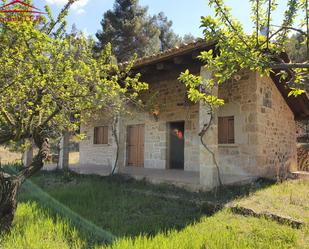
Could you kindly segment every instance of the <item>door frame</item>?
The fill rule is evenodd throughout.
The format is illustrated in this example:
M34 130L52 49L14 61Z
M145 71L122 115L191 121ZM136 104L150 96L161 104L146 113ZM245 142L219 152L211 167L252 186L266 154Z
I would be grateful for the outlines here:
M167 121L166 126L167 126L166 139L167 143L166 152L166 169L174 169L172 168L171 167L170 148L171 144L170 137L171 124L176 123L180 123L181 121L184 125L184 130L183 137L184 141L183 152L185 156L185 125L186 124L185 120L175 120L173 121ZM184 158L183 164L183 169L178 169L184 171L185 169L185 157Z

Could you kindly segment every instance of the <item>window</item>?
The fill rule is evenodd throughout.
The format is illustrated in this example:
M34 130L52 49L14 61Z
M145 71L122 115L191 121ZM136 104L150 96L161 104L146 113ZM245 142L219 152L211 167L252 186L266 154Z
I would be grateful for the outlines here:
M102 126L98 127L95 127L94 130L94 144L108 144L108 126Z
M219 144L231 144L235 143L234 132L234 117L232 116L228 117L219 117L218 120L218 140Z

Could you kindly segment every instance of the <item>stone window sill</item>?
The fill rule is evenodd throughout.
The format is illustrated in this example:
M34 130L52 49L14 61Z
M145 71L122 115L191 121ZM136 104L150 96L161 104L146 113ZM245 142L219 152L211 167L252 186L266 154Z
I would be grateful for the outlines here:
M93 147L107 147L111 146L111 144L93 144Z
M240 145L236 144L218 144L218 147L237 147Z

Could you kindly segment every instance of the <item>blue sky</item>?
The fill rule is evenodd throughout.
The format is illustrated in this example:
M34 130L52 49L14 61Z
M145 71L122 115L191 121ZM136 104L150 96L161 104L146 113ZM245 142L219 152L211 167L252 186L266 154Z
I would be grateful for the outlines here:
M149 6L149 14L156 14L162 11L167 15L169 19L173 21L173 28L176 33L182 35L190 33L197 37L202 37L202 30L199 28L200 24L200 17L204 15L212 15L212 12L208 5L208 0L140 0L140 4L144 6ZM88 35L94 35L100 28L100 23L103 13L112 8L113 6L114 0L79 0L79 2L72 8L68 17L69 26L75 23L78 29L83 31ZM233 14L245 25L245 30L249 31L251 29L252 25L250 21L250 15L249 0L226 0L226 3L232 8ZM55 13L59 12L59 11L66 1L67 0L34 0L34 5L41 8L48 3L54 12ZM279 7L274 16L274 24L280 24L280 23L287 0L278 0Z

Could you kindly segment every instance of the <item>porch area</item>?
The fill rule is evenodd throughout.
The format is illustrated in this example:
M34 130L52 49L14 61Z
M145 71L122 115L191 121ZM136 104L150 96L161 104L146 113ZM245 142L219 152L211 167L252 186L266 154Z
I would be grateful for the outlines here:
M152 183L156 184L165 183L174 185L179 187L183 187L192 190L197 190L201 188L200 183L200 176L199 172L187 171L180 170L174 169L154 169L139 167L123 167L118 173L122 175L126 175L138 180L142 180L144 179Z
M125 176L131 177L137 180L145 180L152 183L157 184L163 183L170 184L180 187L195 191L201 189L200 183L200 176L199 172L187 171L172 169L154 169L139 167L131 167L125 167L120 169L118 173ZM81 164L70 164L69 169L77 173L82 174L94 174L104 176L110 175L112 168L102 165L89 164L85 165ZM53 164L48 164L44 166L44 170L56 170L57 165Z

